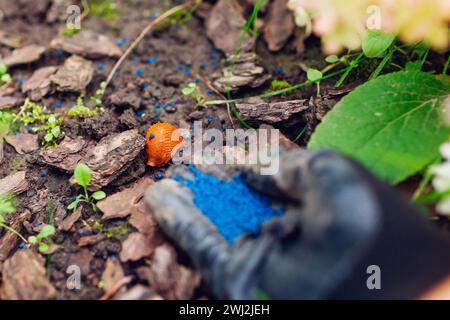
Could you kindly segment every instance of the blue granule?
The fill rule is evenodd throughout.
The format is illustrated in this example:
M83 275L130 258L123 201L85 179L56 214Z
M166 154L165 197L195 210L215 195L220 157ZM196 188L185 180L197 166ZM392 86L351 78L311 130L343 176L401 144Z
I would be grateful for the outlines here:
M190 170L196 177L191 180L186 180L177 176L173 179L190 189L194 194L194 205L217 227L219 232L226 240L232 244L241 236L247 233L259 234L260 225L274 217L284 214L284 209L273 209L270 204L270 199L250 189L242 179L239 174L233 177L232 181L224 181L212 176L203 173L199 171L193 166L189 166Z

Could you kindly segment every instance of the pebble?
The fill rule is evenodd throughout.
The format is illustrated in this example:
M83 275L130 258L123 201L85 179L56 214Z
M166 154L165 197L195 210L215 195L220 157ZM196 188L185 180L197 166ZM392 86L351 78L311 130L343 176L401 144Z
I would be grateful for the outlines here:
M157 60L155 57L150 57L147 59L147 63L151 64L155 64Z
M55 104L56 108L58 108L58 109L62 107L62 102L59 100L57 100Z
M40 177L45 177L46 175L44 171L40 171L39 174Z
M160 172L158 172L155 174L155 178L156 180L160 180L164 178L165 177L164 173Z

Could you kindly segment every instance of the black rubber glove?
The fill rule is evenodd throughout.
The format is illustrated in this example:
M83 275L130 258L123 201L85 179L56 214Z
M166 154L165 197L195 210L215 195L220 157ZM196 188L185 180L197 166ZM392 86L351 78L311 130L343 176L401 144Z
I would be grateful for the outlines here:
M399 299L415 298L450 273L450 243L398 193L386 184L380 182L354 162L330 152L309 153L298 150L281 155L279 174L271 176L260 176L258 166L244 168L242 174L247 183L257 190L284 202L286 209L285 215L273 219L261 226L261 233L256 237L245 237L234 246L230 246L221 236L215 227L194 205L192 192L171 179L165 179L149 187L145 194L146 203L166 233L174 239L188 254L199 269L217 298L248 299L256 298L262 293L272 299L368 298ZM381 290L368 290L366 268L371 265L379 266L381 271Z

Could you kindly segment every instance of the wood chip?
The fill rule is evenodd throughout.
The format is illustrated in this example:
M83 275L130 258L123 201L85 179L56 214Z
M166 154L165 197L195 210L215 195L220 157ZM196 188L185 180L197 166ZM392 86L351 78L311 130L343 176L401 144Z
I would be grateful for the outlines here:
M62 67L60 67L56 73L50 77L51 82L55 83L57 86L57 90L63 92L80 92L84 91L86 87L91 81L94 74L94 67L92 62L83 58L79 56L73 55L67 59Z
M44 264L44 260L31 250L19 250L9 259L3 263L2 274L2 286L0 289L1 298L5 300L36 300L41 299L43 300L54 299L56 295L56 290L47 278Z
M264 28L264 37L268 45L269 50L274 51L279 51L286 43L293 33L295 29L295 25L293 16L292 11L288 9L287 4L288 0L273 0L271 4L267 19Z
M67 52L84 56L90 58L97 58L106 56L111 57L119 57L123 54L121 50L112 40L105 36L86 29L70 37L60 37L53 40L50 44L51 47L57 49L61 49Z
M141 233L146 234L153 234L158 227L158 225L153 216L149 211L145 205L143 198L140 202L131 209L131 215L129 219L129 223L134 227Z
M50 77L56 72L58 68L54 66L47 66L49 67L38 68L33 74L25 83L22 87L22 92L27 94L30 99L35 101L39 100L50 92L51 88L51 84Z
M10 135L5 137L5 141L12 146L13 146L17 153L21 154L25 154L33 152L39 149L38 136L39 135L26 133L24 134Z
M142 200L145 189L154 181L148 177L144 177L136 182L134 185L124 190L109 196L105 199L98 202L97 206L103 213L102 219L105 220L116 218L122 218L128 216L131 212L132 208L138 204Z
M88 143L84 140L80 139L73 139L67 136L64 139L56 148L43 150L40 155L43 161L48 165L56 168L66 172L73 172L78 162L80 161Z
M255 123L259 123L261 122L269 124L275 124L289 120L293 116L306 111L310 108L309 107L308 100L294 100L290 101L287 101L271 103L266 103L266 102L254 104L236 104L237 109L238 109L241 116L244 120Z
M102 234L95 234L97 235L85 236L81 237L78 241L78 245L81 247L89 246L90 245L94 245L105 239L105 236Z
M146 144L144 137L138 134L138 130L134 129L110 136L104 138L84 156L82 161L92 170L92 178L88 190L95 191L109 184L130 166L134 160L144 148ZM73 178L70 182L74 183Z
M240 40L242 29L246 22L246 20L243 15L243 10L236 0L219 0L211 11L208 16L205 24L208 37L213 41L215 47L223 51L226 55L230 55L234 52L236 45ZM246 33L245 32L240 48L240 52L246 52L251 51L254 46L255 38Z
M17 195L27 190L28 188L28 183L26 179L26 172L24 171L19 171L4 178L0 180L0 194L13 194Z
M8 67L11 67L17 65L28 64L35 61L39 60L42 54L45 52L46 48L42 46L36 45L31 45L16 49L9 55L2 60L0 62L4 64Z
M255 53L245 53L237 55L235 58L228 60L227 64L229 65L233 64L233 68L225 67L220 72L213 75L213 86L223 93L227 92L227 90L236 91L243 87L249 87L256 88L260 86L270 79L270 75L266 74L264 68L259 64L259 59Z
M162 238L157 235L145 235L138 232L130 234L127 238L122 244L122 249L120 253L120 260L123 262L132 261L136 261L141 259L150 257L153 253L155 248L162 243Z
M24 100L24 99L16 97L8 96L0 96L0 109L9 109L20 105L23 104Z
M155 249L151 264L148 270L148 279L153 289L159 294L166 299L191 299L195 290L200 284L201 278L199 274L179 264L178 265L175 249L171 246L167 244L163 244Z
M123 269L119 260L115 259L108 259L106 262L106 266L104 270L102 275L102 279L104 283L104 289L105 291L109 291L115 287L115 285L123 279L125 275Z
M57 227L60 229L66 231L70 231L76 222L81 218L82 214L82 206L80 205L78 205L76 209L76 210L63 220L61 224Z
M19 241L22 241L17 235L9 231L5 231L5 233L0 239L0 262L5 261L9 256L12 251L17 248ZM23 223L30 217L30 211L26 210L19 214L12 219L13 220L9 225L14 229L20 231Z

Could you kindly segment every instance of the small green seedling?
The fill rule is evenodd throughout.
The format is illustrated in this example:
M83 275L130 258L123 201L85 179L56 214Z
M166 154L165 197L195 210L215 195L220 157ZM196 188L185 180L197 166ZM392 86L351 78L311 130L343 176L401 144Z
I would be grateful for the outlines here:
M97 208L93 201L98 200L104 199L106 196L105 192L100 190L93 193L89 195L87 188L91 180L91 171L88 166L82 163L78 163L75 169L74 175L76 183L82 187L84 191L84 194L79 194L73 202L69 204L68 209L71 210L75 210L79 202L84 202L92 206L92 210L97 211Z
M76 105L67 111L66 115L70 118L86 118L95 116L99 113L95 110L93 110L87 107L84 103L84 96L82 93L77 99ZM101 99L100 102L101 104Z
M81 31L81 28L69 28L69 27L64 29L63 34L66 37L71 37Z
M310 67L307 71L307 77L310 82L315 83L316 83L317 87L317 96L319 96L320 92L320 81L323 77L323 73L321 71L311 68Z
M11 227L6 223L6 216L15 212L16 210L13 196L6 194L2 194L4 195L0 195L0 227L1 227L13 233L23 240L24 242L28 242L27 241L18 231Z
M182 94L185 95L192 95L195 100L196 100L198 108L199 107L204 107L208 106L206 104L207 100L199 93L197 86L195 83L189 83L186 87L182 89Z
M60 137L61 133L61 118L59 114L53 114L48 111L46 107L30 101L26 101L24 105L22 106L21 111L17 114L16 119L23 123L23 125L28 126L33 125L32 130L33 132L37 132L42 131L45 133L44 138L44 143L43 143L45 147L52 147L56 145L56 140Z
M104 93L106 86L106 82L104 81L103 80L100 84L100 85L99 89L96 90L95 95L91 96L90 99L94 104L95 106L99 106L102 105L102 97Z
M61 133L61 131L60 124L55 115L50 115L47 121L48 122L44 124L43 129L46 133L44 137L45 145L48 146L54 146L56 145L56 141L59 137Z
M48 253L52 245L51 241L51 237L55 234L55 230L54 226L50 225L45 225L42 229L37 236L32 236L28 237L28 242L32 245L38 245L38 250L42 253Z
M0 64L0 85L4 85L9 83L13 80L12 79L9 73L8 74L8 69L6 65L4 64Z

